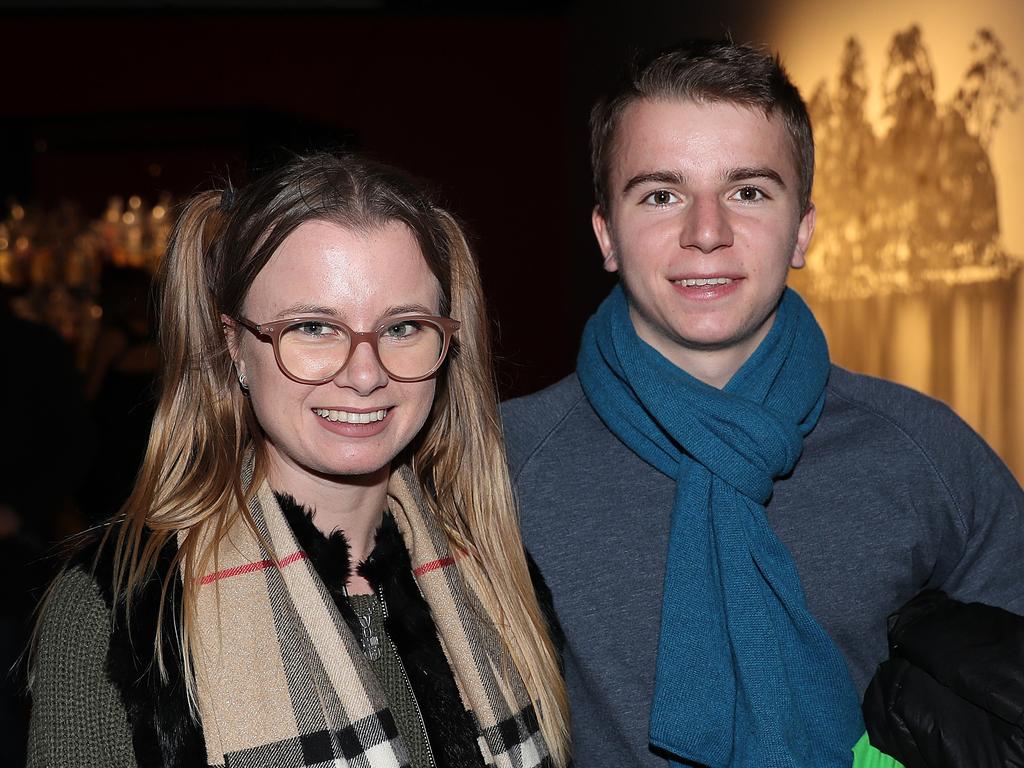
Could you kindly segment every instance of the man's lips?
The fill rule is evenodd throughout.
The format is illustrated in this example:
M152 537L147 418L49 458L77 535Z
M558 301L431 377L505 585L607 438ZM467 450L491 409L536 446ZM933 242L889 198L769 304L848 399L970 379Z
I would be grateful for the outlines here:
M727 285L731 284L741 279L738 275L693 275L691 276L683 276L671 278L671 282L675 285L688 288L699 287Z
M673 289L681 298L700 302L715 301L726 298L739 289L744 278L733 275L687 275L670 280Z

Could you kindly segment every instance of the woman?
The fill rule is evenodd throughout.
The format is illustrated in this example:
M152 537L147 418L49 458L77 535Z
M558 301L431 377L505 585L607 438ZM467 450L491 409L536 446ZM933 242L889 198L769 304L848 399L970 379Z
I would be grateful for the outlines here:
M554 649L523 553L500 437L479 278L465 239L453 219L399 172L364 160L320 155L301 158L239 191L201 193L187 205L177 223L162 270L161 340L164 384L145 459L132 495L97 549L77 557L54 586L42 614L34 663L29 765L84 764L305 766L323 763L381 766L564 765L567 761L567 706Z

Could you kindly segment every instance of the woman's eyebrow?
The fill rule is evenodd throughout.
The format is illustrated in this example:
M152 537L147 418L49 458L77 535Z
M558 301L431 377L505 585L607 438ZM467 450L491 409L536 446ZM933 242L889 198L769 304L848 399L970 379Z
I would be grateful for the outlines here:
M320 315L333 317L338 314L334 309L321 305L299 302L282 309L275 315L275 319L280 319L300 315Z
M315 304L298 302L284 308L275 315L274 320L306 315L330 318L340 318L341 314L336 308ZM404 304L387 306L380 315L380 317L392 317L400 315L415 314L433 315L437 312L422 304Z
M437 312L421 304L409 304L405 305L390 306L383 312L382 316L387 317L406 314L421 314L432 315Z

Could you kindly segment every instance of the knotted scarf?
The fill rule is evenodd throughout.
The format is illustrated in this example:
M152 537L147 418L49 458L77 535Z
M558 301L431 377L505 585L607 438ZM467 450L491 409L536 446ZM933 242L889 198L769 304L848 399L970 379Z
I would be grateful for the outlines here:
M864 731L857 697L843 657L808 610L794 562L767 522L765 510L775 479L790 472L801 454L803 439L815 425L823 407L830 366L825 338L810 311L794 291L786 289L768 335L722 390L704 384L674 365L636 335L621 286L617 286L586 325L578 361L578 376L588 400L610 431L647 463L676 481L663 592L662 613L650 729L651 744L681 758L717 768L726 766L826 768L852 765L851 749Z
M250 501L249 512L263 540L272 544L276 559L241 519L218 545L216 569L202 577L197 606L197 632L193 652L199 704L209 765L246 765L255 768L326 765L366 768L404 768L410 761L380 685L322 581L298 544L269 486L264 482ZM471 711L479 728L477 742L486 765L502 768L549 768L552 764L529 696L471 585L459 575L446 538L422 498L417 480L406 466L393 472L388 490L388 505L409 551L417 584L426 600L466 708ZM247 487L251 479L251 463L243 480Z

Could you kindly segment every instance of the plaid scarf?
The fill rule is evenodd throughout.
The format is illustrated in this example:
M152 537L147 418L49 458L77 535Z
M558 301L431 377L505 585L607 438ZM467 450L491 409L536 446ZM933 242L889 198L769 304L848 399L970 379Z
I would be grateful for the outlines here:
M264 482L248 505L256 527L279 555L276 561L241 519L218 546L215 570L202 578L198 594L196 639L192 651L208 764L259 767L336 765L368 768L409 766L409 759L382 690L359 645L307 557L299 547L270 488ZM477 742L486 764L507 768L545 768L552 765L530 699L479 599L459 574L445 537L421 497L417 481L406 466L392 473L387 501L411 556L415 579L426 600L465 706L473 713L479 729ZM514 670L506 682L502 669Z

